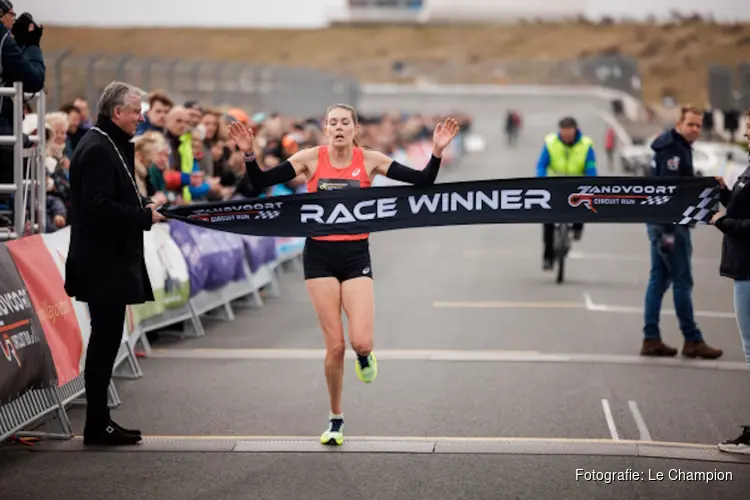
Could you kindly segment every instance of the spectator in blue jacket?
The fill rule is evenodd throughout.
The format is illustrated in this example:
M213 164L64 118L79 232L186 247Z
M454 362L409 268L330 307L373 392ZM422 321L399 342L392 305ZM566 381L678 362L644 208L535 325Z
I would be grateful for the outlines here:
M673 298L680 329L684 337L682 355L691 358L715 359L721 357L723 352L706 344L701 331L694 321L692 297L693 280L691 267L692 247L690 229L685 226L670 224L648 224L647 229L650 242L651 265L649 282L646 290L643 334L644 338L640 354L646 356L675 356L678 350L667 345L662 341L659 323L663 296L671 284L673 288ZM680 117L675 127L666 131L653 142L654 157L652 163L651 175L657 177L693 177L692 143L700 137L703 118L703 110L687 105L681 109Z
M149 93L147 98L148 104L148 109L144 114L144 120L140 122L136 131L136 135L140 135L150 130L165 133L165 128L167 115L174 106L174 103L164 91L157 90Z

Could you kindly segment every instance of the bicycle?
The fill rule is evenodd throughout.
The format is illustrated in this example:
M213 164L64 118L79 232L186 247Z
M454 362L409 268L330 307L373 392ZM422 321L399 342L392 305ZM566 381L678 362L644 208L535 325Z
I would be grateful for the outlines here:
M571 240L570 233L573 225L569 223L554 223L554 230L553 246L554 252L554 259L557 264L557 268L556 283L559 284L564 281L565 265L565 260L571 248Z

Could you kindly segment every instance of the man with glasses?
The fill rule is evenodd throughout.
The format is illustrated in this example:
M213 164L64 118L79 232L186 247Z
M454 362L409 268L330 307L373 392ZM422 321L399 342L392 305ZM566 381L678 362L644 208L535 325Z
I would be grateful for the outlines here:
M112 82L104 90L98 105L99 115L95 126L88 130L79 143L70 161L71 215L70 219L71 233L66 269L65 289L69 296L88 304L91 326L91 332L87 348L84 377L87 403L83 443L101 445L133 445L141 440L141 431L122 428L111 419L107 399L109 383L123 334L127 305L143 303L154 300L144 258L144 231L150 230L153 224L164 220L153 201L142 197L135 181L134 146L132 139L142 118L141 103L144 92L124 82Z

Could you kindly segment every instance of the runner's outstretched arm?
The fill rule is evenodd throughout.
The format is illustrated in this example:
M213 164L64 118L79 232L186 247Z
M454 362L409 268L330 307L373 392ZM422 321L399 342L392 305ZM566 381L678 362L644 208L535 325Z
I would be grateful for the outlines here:
M265 171L261 169L253 152L245 153L246 176L242 178L244 182L246 179L255 186L259 188L264 188L288 182L294 179L298 176L307 172L307 165L318 155L315 148L300 151L296 153L288 159L281 163Z
M239 122L235 122L229 125L229 136L245 154L246 175L241 179L240 184L250 183L257 188L265 188L290 181L308 170L307 166L317 153L315 148L308 149L300 151L278 165L266 171L262 170L257 161L254 151L254 136L251 130Z
M384 154L376 151L367 151L366 155L370 157L376 162L375 173L379 174L398 181L405 182L419 186L428 186L434 184L438 173L441 162L441 151L436 155L434 150L424 170L419 170L413 169L398 162L393 160Z
M457 120L449 118L437 125L433 134L433 152L425 168L421 171L413 169L394 161L382 153L367 150L366 155L375 162L374 172L392 179L413 184L419 186L428 186L434 184L441 164L442 153L459 131Z

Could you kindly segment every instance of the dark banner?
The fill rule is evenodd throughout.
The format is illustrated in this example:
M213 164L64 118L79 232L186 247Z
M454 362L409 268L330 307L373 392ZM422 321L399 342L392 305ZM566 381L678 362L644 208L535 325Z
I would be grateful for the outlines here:
M351 234L423 227L476 224L566 222L601 223L666 223L689 224L708 221L718 206L718 182L713 178L561 177L557 178L531 178L491 180L436 184L428 187L403 186L337 190L324 192L171 207L164 211L165 216L207 228L248 235L290 237L322 236L332 234Z
M50 351L45 339L41 325L32 305L31 299L11 256L5 245L0 245L0 405L6 404L16 399L29 390L55 386L56 374Z

